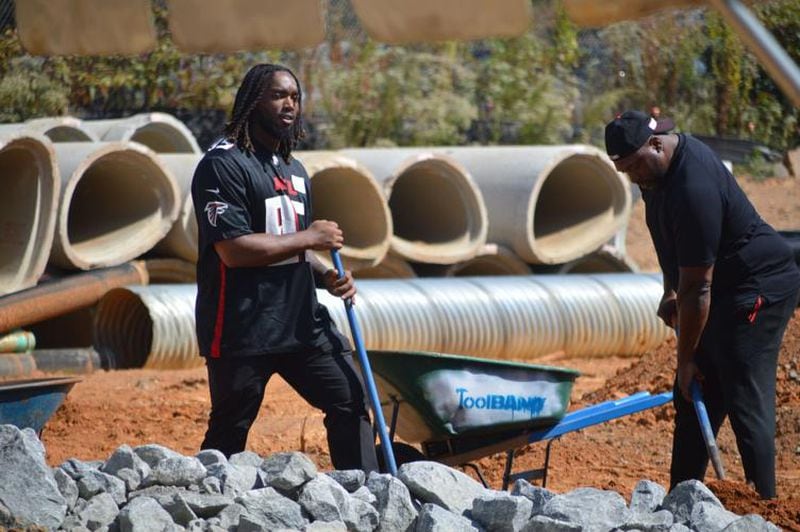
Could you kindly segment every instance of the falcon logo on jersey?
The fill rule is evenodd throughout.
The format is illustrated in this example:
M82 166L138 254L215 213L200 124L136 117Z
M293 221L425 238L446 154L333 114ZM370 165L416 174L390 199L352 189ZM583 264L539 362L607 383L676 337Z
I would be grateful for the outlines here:
M212 201L207 203L204 209L207 215L209 222L213 228L217 226L218 217L224 213L228 208L228 204L222 202L216 201Z

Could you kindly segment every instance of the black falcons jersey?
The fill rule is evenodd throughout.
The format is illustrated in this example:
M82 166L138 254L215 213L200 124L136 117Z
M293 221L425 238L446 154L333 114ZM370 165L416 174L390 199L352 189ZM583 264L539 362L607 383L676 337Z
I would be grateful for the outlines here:
M243 356L342 349L345 341L336 331L326 309L317 302L313 273L304 253L269 266L233 268L226 267L216 252L214 243L250 234L266 233L276 235L289 234L306 229L311 222L310 182L303 166L294 157L287 163L273 153L260 150L250 153L227 141L217 144L204 156L196 168L192 184L192 195L198 226L197 300L195 309L197 337L202 357Z

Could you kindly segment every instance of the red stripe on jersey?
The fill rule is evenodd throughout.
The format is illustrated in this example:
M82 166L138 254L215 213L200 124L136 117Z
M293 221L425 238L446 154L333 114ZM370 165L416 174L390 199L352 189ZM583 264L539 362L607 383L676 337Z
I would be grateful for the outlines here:
M220 358L220 347L224 321L225 294L226 286L226 268L224 263L220 259L220 270L219 295L216 322L215 323L214 334L211 346L211 358Z

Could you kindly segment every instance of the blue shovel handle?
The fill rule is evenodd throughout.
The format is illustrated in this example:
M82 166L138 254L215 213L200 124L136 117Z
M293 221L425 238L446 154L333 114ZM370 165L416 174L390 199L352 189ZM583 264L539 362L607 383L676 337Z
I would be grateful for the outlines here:
M391 441L388 435L380 401L378 396L377 389L364 345L360 328L350 299L346 299L345 304L346 312L362 371L362 375L365 382L382 446L383 455L390 472L394 477L398 474ZM345 271L338 250L332 248L331 256L339 278L344 278Z
M703 400L700 386L697 380L693 380L690 387L692 399L708 454L718 479L724 480L725 476L725 472L710 422L705 404Z

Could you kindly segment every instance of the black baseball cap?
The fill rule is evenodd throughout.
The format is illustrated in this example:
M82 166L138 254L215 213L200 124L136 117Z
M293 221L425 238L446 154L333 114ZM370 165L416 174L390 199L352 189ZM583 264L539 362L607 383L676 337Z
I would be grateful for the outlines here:
M613 162L633 153L643 146L652 135L665 133L674 128L674 122L670 119L657 120L649 115L639 111L626 111L607 124L605 130L605 141L607 153Z

